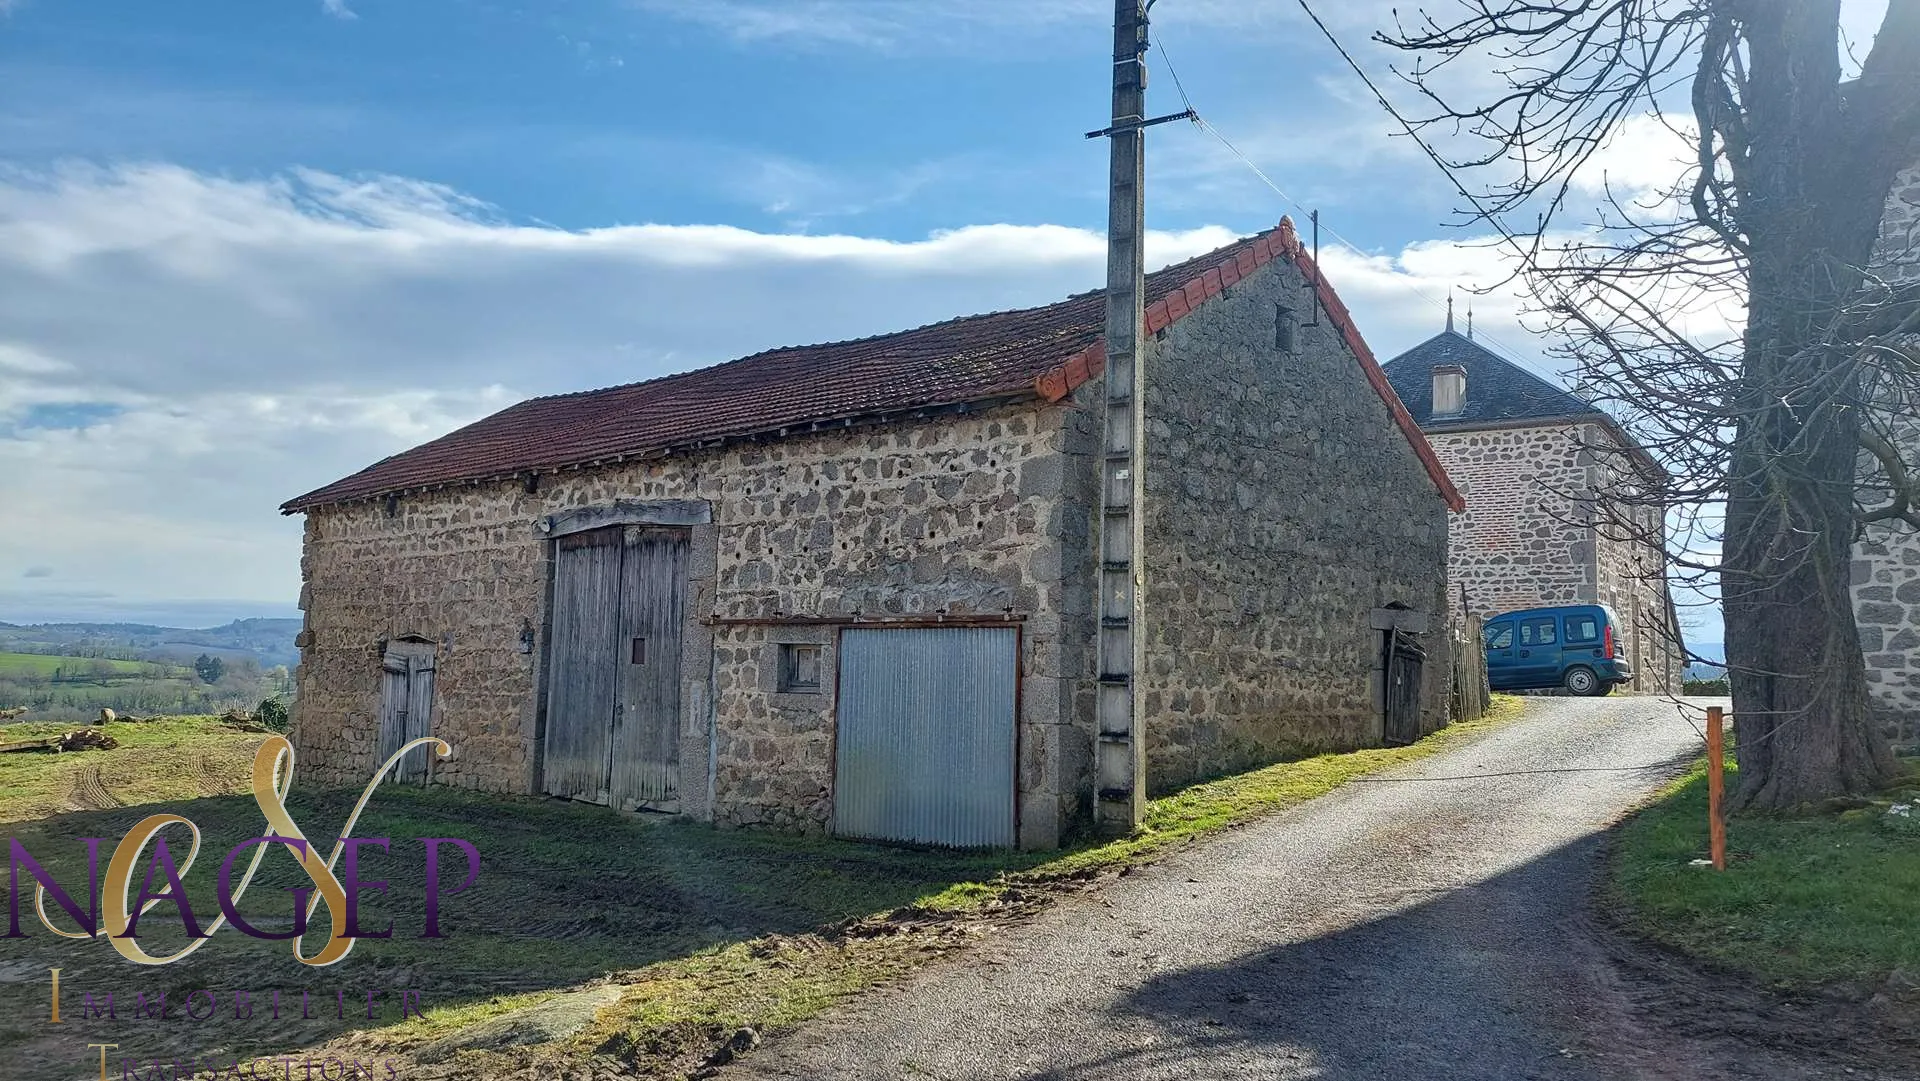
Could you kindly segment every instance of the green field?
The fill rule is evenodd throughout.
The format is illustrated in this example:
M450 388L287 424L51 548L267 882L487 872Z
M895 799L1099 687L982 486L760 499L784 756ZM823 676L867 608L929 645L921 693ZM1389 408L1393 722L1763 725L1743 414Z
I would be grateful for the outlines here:
M0 653L0 680L27 678L53 678L58 672L75 676L90 672L107 672L131 676L154 670L165 672L171 675L190 674L190 670L173 666L164 666L141 661L101 659L18 653Z
M99 658L34 653L0 652L0 710L26 709L30 720L79 721L89 719L108 708L124 714L212 714L232 708L252 708L267 696L286 693L285 672L265 673L250 658L225 665L220 679L211 685L200 679L191 665L161 661Z
M0 823L19 823L77 810L93 810L234 793L246 789L253 752L265 736L238 730L210 717L165 717L137 723L115 723L92 726L112 737L119 745L111 750L63 754L19 752L0 755ZM16 724L0 728L0 742L23 741L58 735L73 730L72 724Z

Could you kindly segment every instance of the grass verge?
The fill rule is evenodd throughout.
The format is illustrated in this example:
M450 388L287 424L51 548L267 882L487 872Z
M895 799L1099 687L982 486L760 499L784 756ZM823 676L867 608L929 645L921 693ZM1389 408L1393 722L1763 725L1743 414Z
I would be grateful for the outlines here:
M1729 820L1729 867L1723 874L1690 862L1706 856L1706 767L1703 760L1621 828L1614 839L1607 892L1610 908L1631 932L1707 962L1742 971L1779 990L1838 984L1869 988L1882 984L1896 968L1920 973L1920 805L1920 779L1849 810L1796 816L1745 816ZM1907 817L1888 812L1895 803L1914 807Z

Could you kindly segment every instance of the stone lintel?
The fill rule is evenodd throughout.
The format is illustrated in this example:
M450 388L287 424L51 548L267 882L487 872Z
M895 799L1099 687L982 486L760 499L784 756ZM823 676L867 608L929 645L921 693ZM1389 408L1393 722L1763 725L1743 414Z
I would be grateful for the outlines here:
M609 505L579 508L539 519L535 527L545 536L556 537L610 526L631 525L688 526L711 524L712 520L711 503L706 500L670 500L617 501Z
M1370 628L1380 631L1399 630L1406 633L1422 634L1430 632L1431 618L1428 612L1408 609L1377 608L1370 611Z

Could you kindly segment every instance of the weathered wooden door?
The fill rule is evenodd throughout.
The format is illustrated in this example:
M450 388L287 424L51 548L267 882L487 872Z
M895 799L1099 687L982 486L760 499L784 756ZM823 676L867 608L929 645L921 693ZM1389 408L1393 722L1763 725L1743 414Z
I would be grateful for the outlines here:
M680 696L681 625L689 538L685 530L630 525L624 529L618 659L620 672L614 709L611 784L613 806L662 808L677 797L678 735Z
M628 526L585 531L556 540L544 777L548 794L620 807L670 809L677 796L680 645L688 535L682 529Z
M1387 632L1385 675L1385 707L1384 742L1390 745L1407 745L1418 741L1421 736L1421 713L1425 650L1412 638L1397 630Z
M396 641L388 644L382 659L383 679L382 709L378 735L378 756L382 764L409 741L430 735L435 671L434 647L430 642ZM426 783L432 755L430 751L419 749L404 758L392 774L394 780L409 783Z

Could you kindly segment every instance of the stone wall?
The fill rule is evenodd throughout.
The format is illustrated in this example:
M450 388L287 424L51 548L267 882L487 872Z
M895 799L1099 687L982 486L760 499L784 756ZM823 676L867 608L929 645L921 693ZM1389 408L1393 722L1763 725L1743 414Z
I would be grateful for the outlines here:
M1593 530L1585 524L1587 511L1571 496L1588 489L1591 458L1583 424L1429 433L1429 439L1467 503L1466 511L1451 518L1450 598L1457 605L1464 589L1466 608L1483 618L1520 608L1593 602L1597 586Z
M1598 603L1607 605L1620 619L1618 646L1634 666L1634 681L1621 689L1642 693L1678 694L1683 691L1684 647L1674 623L1675 613L1668 601L1664 551L1625 531L1611 534L1603 529L1596 541ZM1639 508L1637 530L1648 531L1658 528L1651 508Z
M706 500L714 524L697 529L686 641L680 793L683 811L724 823L821 829L830 821L833 695L780 695L771 690L779 642L834 639L819 620L987 615L1023 620L1020 789L1023 845L1053 845L1078 806L1091 740L1071 714L1074 689L1062 659L1062 573L1065 408L1011 407L906 426L860 429L543 478L537 493L512 482L457 488L381 503L317 509L308 516L302 605L307 613L295 738L303 774L338 783L362 782L373 766L381 640L410 634L440 643L433 728L456 747L436 777L443 782L512 793L537 790L541 647L524 656L516 650L521 626L543 620L550 544L535 527L545 515L633 500Z
M1447 508L1434 483L1325 314L1317 326L1295 325L1291 353L1278 346L1279 307L1309 323L1312 306L1299 270L1277 259L1158 336L1147 355L1146 579L1149 620L1144 679L1149 791L1161 793L1198 780L1300 755L1379 744L1384 710L1374 679L1384 637L1373 625L1375 611L1397 603L1429 619L1425 727L1445 724L1449 642L1445 633Z
M1457 605L1464 589L1467 609L1484 618L1520 608L1585 603L1608 604L1622 621L1620 645L1635 668L1634 691L1661 693L1679 689L1684 656L1676 641L1664 577L1665 552L1645 537L1661 527L1652 508L1620 508L1618 515L1638 515L1637 529L1609 526L1607 514L1592 509L1582 497L1612 488L1622 461L1617 440L1598 423L1564 423L1429 433L1429 438L1467 502L1466 513L1454 516L1451 525L1450 596Z
M1622 623L1617 632L1619 648L1634 666L1634 680L1622 689L1640 693L1681 694L1683 689L1685 651L1675 620L1677 614L1669 601L1664 519L1659 509L1648 506L1617 506L1609 513L1597 513L1595 532L1595 600L1610 607ZM1590 446L1609 449L1594 451L1592 490L1604 493L1630 481L1623 475L1630 466L1614 436L1600 425L1583 425L1582 436Z
M1897 746L1920 752L1920 531L1905 523L1872 524L1856 546L1852 577L1856 614L1871 692ZM1920 165L1901 172L1894 186L1882 224L1878 253L1879 273L1893 281L1910 285L1920 282ZM1892 427L1901 440L1909 466L1920 466L1920 423L1911 419L1920 414L1920 401L1907 400L1895 391L1890 395L1898 405L1889 410ZM1885 492L1875 490L1875 480L1883 480L1878 463L1863 455L1868 504L1884 504Z

